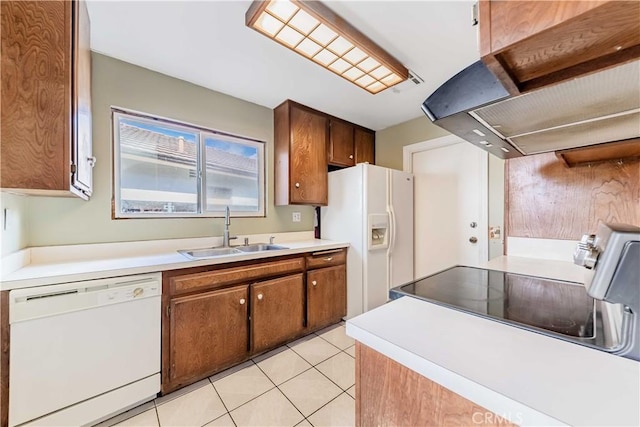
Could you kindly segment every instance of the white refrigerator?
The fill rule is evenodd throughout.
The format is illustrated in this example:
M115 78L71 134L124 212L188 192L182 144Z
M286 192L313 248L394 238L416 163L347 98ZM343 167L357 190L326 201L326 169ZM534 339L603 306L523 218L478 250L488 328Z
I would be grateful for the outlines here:
M328 173L328 207L321 207L321 237L326 239L346 241L350 243L347 260L347 318L351 318L381 305L388 301L388 292L390 288L412 281L414 277L413 258L414 235L413 214L413 175L404 172L363 163L352 167Z

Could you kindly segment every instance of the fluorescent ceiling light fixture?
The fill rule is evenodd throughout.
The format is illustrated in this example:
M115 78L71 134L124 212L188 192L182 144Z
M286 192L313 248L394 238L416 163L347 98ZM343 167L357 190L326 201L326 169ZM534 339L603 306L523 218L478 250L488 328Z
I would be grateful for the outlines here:
M409 77L408 70L396 59L324 5L318 1L292 0L255 0L245 14L246 25L351 82L373 94L377 93L404 81Z

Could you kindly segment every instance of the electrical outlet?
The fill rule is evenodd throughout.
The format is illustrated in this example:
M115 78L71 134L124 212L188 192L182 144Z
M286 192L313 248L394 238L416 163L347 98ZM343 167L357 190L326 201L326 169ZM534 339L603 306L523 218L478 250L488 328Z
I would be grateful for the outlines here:
M293 212L292 215L292 221L295 222L300 222L301 220L301 213L299 212Z

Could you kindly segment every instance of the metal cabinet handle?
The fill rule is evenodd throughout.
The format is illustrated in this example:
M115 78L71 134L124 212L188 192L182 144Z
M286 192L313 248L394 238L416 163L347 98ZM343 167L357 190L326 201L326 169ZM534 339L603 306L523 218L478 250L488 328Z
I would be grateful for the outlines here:
M334 258L332 257L328 257L323 259L328 262L332 260Z
M296 188L299 188L300 187L300 183L296 182L295 185Z
M239 302L240 302L240 305L244 305L246 301L244 298L241 298Z
M473 236L469 238L469 242L474 243L474 244L478 242L478 239L474 236Z
M87 160L89 164L90 167L94 168L97 161L97 160L95 156L91 156L93 157L88 157Z
M315 286L317 285L317 281L313 280L315 281L312 281L312 285Z
M351 155L350 154L349 159L353 159L354 157L355 156Z
M264 299L263 298L263 293L262 295L261 293L257 295L257 299L260 300Z

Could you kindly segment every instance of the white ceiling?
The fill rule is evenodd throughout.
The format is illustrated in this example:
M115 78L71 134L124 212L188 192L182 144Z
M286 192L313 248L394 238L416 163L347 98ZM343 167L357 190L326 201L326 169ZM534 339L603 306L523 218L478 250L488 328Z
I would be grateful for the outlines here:
M408 68L424 79L425 83L419 86L403 83L404 92L398 93L389 90L373 95L245 26L245 13L251 1L89 1L88 6L91 22L91 48L98 52L273 109L284 100L289 99L375 130L379 130L423 115L419 105L443 82L479 58L476 39L477 28L471 25L473 1L332 1L325 4L398 59Z

